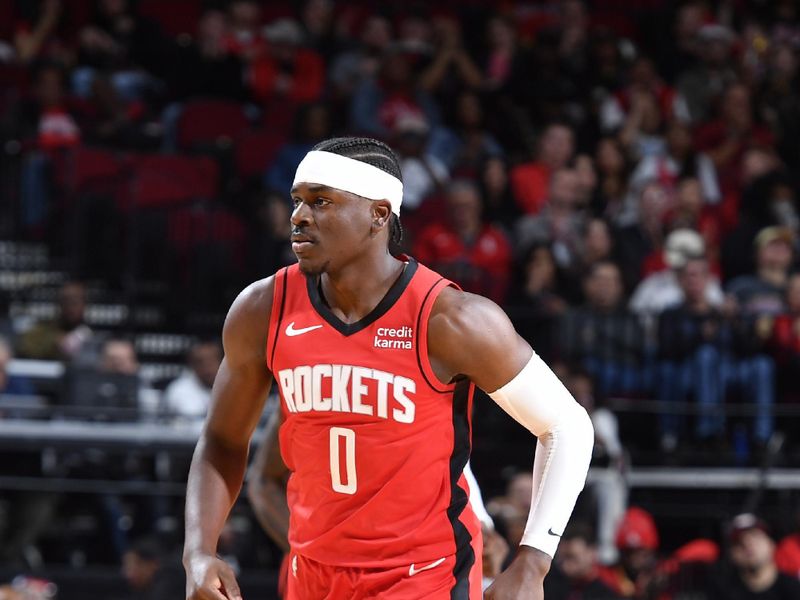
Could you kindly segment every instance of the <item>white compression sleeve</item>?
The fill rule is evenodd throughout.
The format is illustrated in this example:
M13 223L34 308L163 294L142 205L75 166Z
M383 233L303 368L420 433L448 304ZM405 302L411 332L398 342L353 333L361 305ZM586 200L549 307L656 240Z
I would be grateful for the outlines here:
M531 509L521 543L536 548L553 557L561 536L572 512L578 495L583 488L588 470L594 442L593 428L588 414L572 397L548 366L534 353L523 369L511 381L488 395L513 418L538 437L533 469L533 489Z

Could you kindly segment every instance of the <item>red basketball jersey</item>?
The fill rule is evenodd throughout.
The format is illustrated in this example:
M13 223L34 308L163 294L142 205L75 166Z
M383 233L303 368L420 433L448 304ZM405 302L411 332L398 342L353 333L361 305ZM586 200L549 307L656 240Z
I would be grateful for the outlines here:
M427 324L437 294L453 283L407 257L404 272L370 314L350 325L337 318L321 297L317 278L304 276L295 264L276 274L266 361L279 387L285 421L280 431L281 455L291 472L287 492L290 515L289 540L294 551L320 563L354 567L391 567L429 561L456 554L460 565L476 560L470 542L480 534L480 525L468 502L468 486L462 474L471 449L471 407L474 386L467 379L443 386L434 375L428 359Z

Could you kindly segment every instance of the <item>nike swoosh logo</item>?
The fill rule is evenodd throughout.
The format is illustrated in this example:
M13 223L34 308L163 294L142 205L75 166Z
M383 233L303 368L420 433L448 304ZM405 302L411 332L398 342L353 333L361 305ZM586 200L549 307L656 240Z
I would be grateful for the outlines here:
M561 535L554 532L553 532L552 528L549 528L548 533L549 535L557 537L561 537Z
M294 322L292 322L286 327L285 331L286 335L290 337L301 335L316 329L322 328L322 325L316 325L303 328L299 329L294 329Z
M415 568L415 564L411 564L409 570L409 576L413 576L420 572L434 568L443 563L446 559L446 557L443 557L423 567Z

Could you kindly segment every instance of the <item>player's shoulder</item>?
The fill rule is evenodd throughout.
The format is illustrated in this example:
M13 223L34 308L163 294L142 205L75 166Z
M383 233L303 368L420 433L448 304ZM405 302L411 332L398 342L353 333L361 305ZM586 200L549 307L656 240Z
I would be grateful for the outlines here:
M441 340L451 340L457 343L486 340L487 336L507 335L513 331L513 326L506 314L495 302L483 296L463 291L453 287L445 287L439 294L432 309L428 324L429 338Z
M276 276L272 275L249 284L241 291L231 305L227 315L223 329L223 336L226 346L232 341L237 340L243 341L254 340L260 342L266 338L269 328L270 314L272 310Z

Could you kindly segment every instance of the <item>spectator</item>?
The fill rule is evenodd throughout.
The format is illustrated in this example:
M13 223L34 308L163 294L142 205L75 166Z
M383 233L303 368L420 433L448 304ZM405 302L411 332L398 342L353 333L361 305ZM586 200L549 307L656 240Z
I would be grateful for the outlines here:
M62 18L64 7L61 0L46 0L40 3L24 2L17 2L17 8L23 8L23 18L15 22L14 45L16 57L19 62L27 65L44 56L51 60L58 56L62 56L64 51L63 44L56 34Z
M249 75L250 88L254 96L263 102L275 101L296 104L313 102L319 99L322 93L325 78L324 63L321 57L313 50L302 47L303 33L299 25L291 19L281 19L264 27L264 37L268 43L266 50L251 61L251 69Z
M0 395L33 395L35 391L33 386L27 378L8 374L8 366L13 357L12 349L6 339L0 336Z
M494 223L502 225L505 230L511 230L518 217L519 210L511 195L508 168L507 162L501 156L488 156L484 161L479 170L479 184L485 205L487 220Z
M314 103L300 107L296 113L292 138L279 149L272 163L267 169L264 179L266 189L284 194L291 189L297 167L304 156L318 142L330 136L331 120L327 105L323 103Z
M778 569L783 573L800 581L800 531L796 531L786 536L778 543L775 554L775 559ZM800 512L796 512L795 519L796 524L800 523Z
M103 344L98 363L98 369L105 372L126 375L137 375L139 371L139 363L133 343L126 339L122 338L109 338Z
M796 105L794 91L798 78L798 69L799 65L794 44L787 40L777 40L769 49L765 80L760 103L760 112L776 138L776 148L784 162L788 164L797 164L800 154L796 141L800 135L800 114Z
M793 180L773 152L762 148L751 148L745 152L740 166L743 180L741 189L727 195L721 208L720 215L725 234L721 248L721 260L724 274L727 280L750 272L755 264L753 257L753 243L760 230L773 225L789 227L797 236L800 232L800 220L798 216L796 192Z
M786 287L793 258L795 239L794 234L789 228L773 226L762 230L755 239L756 261L755 274L742 275L729 282L725 290L735 302L739 311L746 315L776 315L782 313L785 308L784 300Z
M219 343L215 341L202 341L193 345L188 351L187 369L165 389L164 401L168 414L175 417L189 419L197 421L205 417L210 401L212 387L222 359L222 350Z
M691 18L695 24L686 28L695 31L695 40L689 41L690 30L684 38L684 45L693 44L689 51L701 60L695 60L693 65L681 73L677 81L677 87L686 102L692 123L697 124L704 122L711 116L714 103L729 85L734 83L736 75L731 62L731 52L735 38L735 33L723 25L707 23L698 28L694 19L699 16L695 11L692 15L682 14L686 22Z
M721 231L719 212L716 208L708 206L704 197L700 181L694 177L687 177L677 181L675 203L672 211L668 212L665 219L670 229L686 228L698 231L704 238L707 257L714 266L714 270L718 272L719 254Z
M763 599L787 600L800 597L800 582L780 572L775 562L775 544L764 521L749 512L735 516L731 523L727 536L729 551L728 561L720 563L714 576L709 579L707 593L710 598L724 598L732 600Z
M290 239L291 229L288 225L291 214L291 206L284 192L270 192L264 195L257 196L254 201L253 218L248 221L250 231L248 236L249 250L250 272L253 279L263 278L275 272L280 268L294 263L297 259L291 249Z
M625 151L618 139L614 137L603 137L598 141L595 151L595 163L597 167L597 193L592 203L592 212L597 215L605 217L616 223L629 217L630 208L628 199L630 174L632 167Z
M428 225L419 235L414 248L414 254L422 262L430 265L445 276L454 280L466 290L485 295L499 303L503 302L508 287L511 264L511 248L504 234L493 226L485 223L482 218L482 201L479 190L473 183L458 179L449 185L446 193L448 223Z
M513 475L508 482L505 496L494 498L488 502L486 509L498 525L498 529L505 527L506 537L510 546L515 547L519 544L524 531L532 499L533 483L532 474L528 472L521 472Z
M548 193L552 193L553 185L552 178L556 172L564 169L573 157L575 150L575 144L573 131L568 125L560 123L552 123L543 130L539 141L535 160L521 164L513 168L510 173L513 194L521 210L526 214L534 215L540 212L548 199Z
M668 125L665 136L666 144L663 152L648 154L637 165L631 176L630 183L634 189L640 188L647 181L658 180L668 189L677 189L679 180L689 177L696 178L701 187L701 196L706 204L717 204L722 200L714 164L705 153L695 151L692 145L691 132L685 123L674 118Z
M480 99L475 93L466 92L459 95L456 101L456 114L452 129L440 127L433 131L427 149L430 154L437 157L451 171L475 174L480 163L488 157L502 156L503 152L499 144L486 129L483 109Z
M78 282L66 282L59 291L57 316L53 319L40 321L23 334L18 341L17 352L20 357L47 360L63 360L68 361L74 358L92 335L91 329L85 324L84 315L86 304L86 290L83 284Z
M736 190L741 184L740 164L745 151L751 146L758 145L768 148L772 147L773 137L769 130L754 121L751 92L743 83L732 83L725 91L721 98L720 117L701 126L697 132L695 143L697 150L707 154L716 167L721 189L723 194Z
M128 593L118 600L171 600L182 595L183 589L181 578L169 568L169 562L162 546L156 538L146 537L133 541L130 549L124 553L122 560L122 574L128 586Z
M438 192L446 185L450 177L446 165L426 150L430 132L430 127L428 123L414 115L406 115L398 119L394 127L394 142L393 146L398 155L403 176L403 210L412 214L422 206L425 201Z
M250 64L265 53L266 45L261 28L263 12L262 4L255 0L232 0L227 7L229 26L225 40L225 45L229 52L239 57L246 64Z
M334 2L330 0L306 0L300 12L301 21L304 35L310 48L312 48L322 56L327 57L336 55L341 48L343 41L339 36L335 25Z
M574 598L585 600L615 600L619 598L598 576L598 562L597 549L590 525L572 520L564 531L554 562L556 569L546 579L545 589L546 597L553 600L570 600Z
M595 379L599 393L605 397L614 394L631 394L649 389L652 383L645 353L645 342L642 328L636 316L626 310L623 301L623 288L619 269L613 262L603 261L594 264L583 280L586 302L584 306L569 310L562 319L560 340L562 358L570 363L582 365Z
M627 507L628 491L624 476L626 465L625 451L619 436L618 419L610 409L597 405L594 392L594 383L590 375L582 369L572 369L564 383L573 396L587 411L591 418L595 433L595 445L592 457L592 465L594 473L590 487L594 501L597 507L597 531L596 548L597 556L602 564L612 564L617 560L618 554L615 542L615 535Z
M551 250L548 245L539 243L532 246L521 263L522 271L521 275L515 279L518 283L512 290L510 297L506 304L509 314L512 318L518 331L546 361L555 357L558 318L566 311L567 304L557 293L557 270Z
M174 98L180 100L196 97L213 97L220 96L237 100L243 100L245 95L243 59L230 49L229 41L231 23L227 14L219 10L205 10L198 23L196 37L191 43L185 44L175 43L172 48L164 57L166 66L169 70L165 78Z
M782 392L779 396L786 394L794 400L800 395L800 386L796 376L800 365L800 273L793 273L788 279L785 298L786 311L772 318L768 317L757 317L757 332L765 337L769 348L778 368L778 382L779 388Z
M159 27L153 22L136 13L132 0L96 0L94 19L79 31L78 63L80 67L73 72L72 85L75 95L84 98L89 97L97 76L108 76L113 87L122 99L127 101L141 100L156 87L156 81L152 73L161 73L162 57L167 47Z
M612 260L614 252L613 241L610 228L607 222L601 218L594 217L584 221L580 225L577 253L566 275L563 290L566 297L571 301L579 301L583 295L579 287L584 275L590 270L591 266L598 262Z
M618 227L615 237L618 258L623 272L626 277L626 288L631 289L644 275L645 257L661 252L664 235L664 217L670 207L670 197L662 185L653 180L644 185L639 194L635 210L629 212L629 218L617 221Z
M359 43L352 49L343 52L336 56L331 66L328 70L329 80L333 85L336 98L349 98L364 81L377 79L383 55L387 52L393 39L393 31L391 22L385 17L379 14L371 14L366 19L360 29Z
M659 534L654 520L650 513L639 507L629 507L617 531L616 544L621 558L613 565L600 568L600 580L621 597L641 599L651 597L646 594L657 576L658 562L657 552L660 544Z
M640 125L643 117L668 120L677 119L684 121L688 118L687 108L681 96L660 78L652 60L645 55L636 59L630 67L628 75L629 84L604 100L600 108L600 123L603 130L607 133L623 130L620 134L623 140L626 136L625 130ZM641 111L646 97L652 100L647 106L655 110L647 116Z
M429 92L445 99L452 99L455 95L455 91L460 89L473 90L480 88L483 82L482 73L465 48L462 42L461 26L458 20L451 17L439 17L434 22L434 29L436 36L436 47L432 60L420 76L420 86Z
M512 87L518 83L514 76L525 69L525 54L520 50L514 24L511 19L501 16L493 16L487 24L488 52L484 69L484 86L490 90L505 90Z
M439 111L434 101L426 91L420 87L413 69L410 56L397 48L392 48L384 55L377 79L365 79L354 92L350 107L351 130L356 133L371 135L381 138L387 138L396 130L401 120L407 119L415 122L425 122L429 128L437 126L439 122Z
M558 266L563 269L573 268L580 254L581 238L584 217L578 205L579 200L580 182L577 172L573 169L564 168L554 172L550 180L549 195L543 209L536 215L529 214L518 221L515 232L518 246L524 248L531 244L545 242L550 244Z
M631 310L644 317L652 317L684 301L684 293L679 281L679 273L686 265L689 260L701 258L707 260L705 254L705 244L700 234L691 229L676 229L668 235L662 252L664 268L651 273L638 284L632 295L629 305ZM719 308L723 305L724 296L718 280L713 274L704 279L706 286L704 292L706 300L711 307Z
M754 402L758 408L754 429L756 441L763 446L772 433L771 407L774 402L774 366L772 360L765 355L738 356L734 353L752 344L753 333L735 329L719 310L712 307L706 295L709 274L707 261L702 258L689 259L679 273L678 278L685 300L680 306L664 311L659 321L659 343L661 382L659 387L660 399L673 404L684 399L692 390L701 411L696 422L696 435L699 440L719 443L725 434L725 418L721 411L727 390L734 387L743 391L745 400ZM661 446L664 451L674 451L677 444L679 421L674 413L668 412L661 416Z

